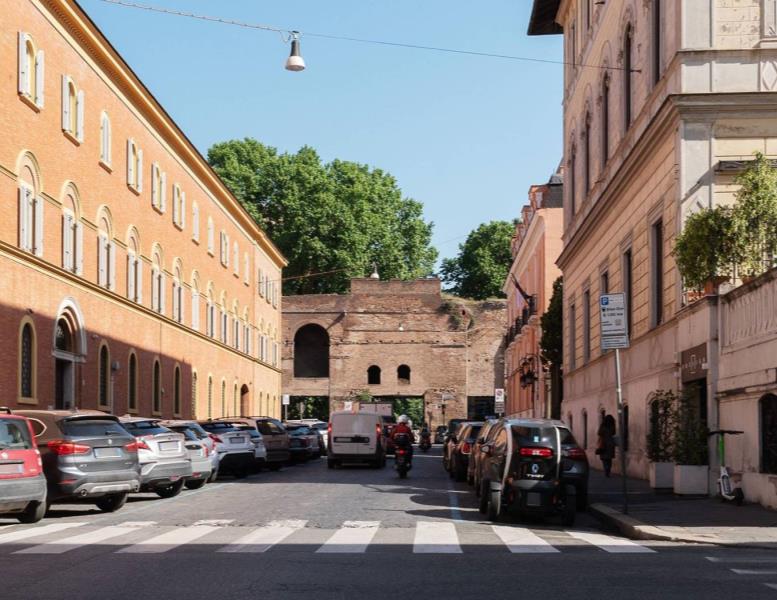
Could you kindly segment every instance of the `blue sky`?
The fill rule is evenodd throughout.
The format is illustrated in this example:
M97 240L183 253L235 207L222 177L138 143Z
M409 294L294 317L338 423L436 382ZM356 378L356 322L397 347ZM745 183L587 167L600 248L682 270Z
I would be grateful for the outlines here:
M481 222L517 217L530 184L545 182L561 158L561 65L456 55L306 37L300 41L308 69L298 74L282 69L288 51L279 34L215 24L109 5L97 0L79 2L203 154L214 142L249 136L288 152L307 144L315 148L326 161L336 158L366 163L393 173L405 194L424 203L426 218L435 222L434 243L442 257L454 255L467 233ZM140 0L141 3L303 31L561 60L561 36L527 37L526 33L531 0L326 0Z

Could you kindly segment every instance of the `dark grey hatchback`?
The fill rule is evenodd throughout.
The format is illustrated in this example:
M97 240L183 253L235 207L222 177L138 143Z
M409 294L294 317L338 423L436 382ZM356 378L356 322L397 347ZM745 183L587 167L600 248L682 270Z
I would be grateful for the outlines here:
M48 487L47 503L64 502L86 502L96 504L98 508L106 512L113 512L124 505L130 492L139 491L140 481L137 442L119 422L116 417L97 411L55 411L21 410L13 412L27 417L30 421L38 443Z

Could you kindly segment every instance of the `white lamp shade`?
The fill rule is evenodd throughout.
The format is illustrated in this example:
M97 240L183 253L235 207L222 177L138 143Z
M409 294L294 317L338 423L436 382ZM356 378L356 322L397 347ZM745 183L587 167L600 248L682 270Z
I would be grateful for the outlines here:
M298 72L305 70L305 63L301 55L299 40L295 38L291 42L291 51L285 65L286 70Z

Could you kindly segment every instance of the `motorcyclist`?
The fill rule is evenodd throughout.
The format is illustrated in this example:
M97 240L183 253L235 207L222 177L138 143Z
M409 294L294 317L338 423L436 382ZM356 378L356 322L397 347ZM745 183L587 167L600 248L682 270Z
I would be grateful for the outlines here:
M409 424L409 418L405 415L400 415L397 420L397 424L393 429L391 433L391 438L397 448L398 447L404 445L408 448L409 456L412 459L413 449L412 445L415 441L415 437ZM398 439L398 436L406 436L405 440ZM403 440L406 444L402 444Z

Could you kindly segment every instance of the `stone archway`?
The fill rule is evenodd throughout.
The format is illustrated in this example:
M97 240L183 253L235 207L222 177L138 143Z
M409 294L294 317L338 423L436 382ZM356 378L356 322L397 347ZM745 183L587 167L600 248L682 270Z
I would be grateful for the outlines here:
M300 328L296 333L294 339L294 378L324 378L329 377L329 335L324 328L316 324L309 324Z
M84 362L86 354L86 334L83 324L83 316L75 300L68 298L60 305L54 325L52 351L55 361L54 378L54 409L72 409L79 406L79 365Z
M251 405L249 389L247 385L243 384L240 390L240 416L252 416L253 414Z

